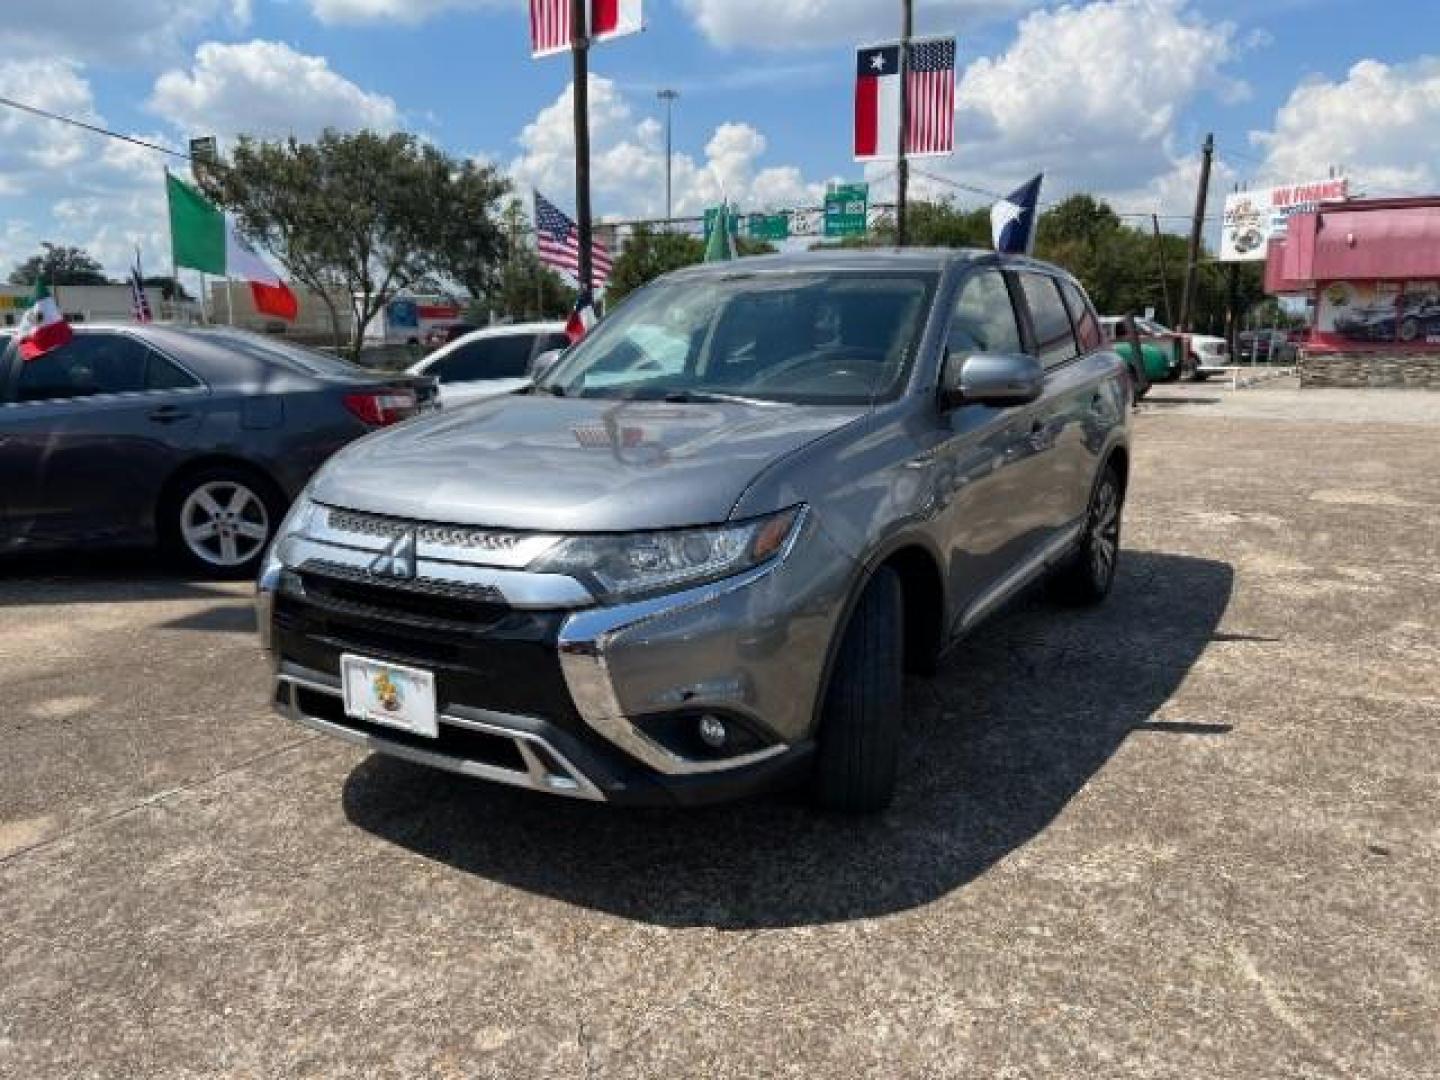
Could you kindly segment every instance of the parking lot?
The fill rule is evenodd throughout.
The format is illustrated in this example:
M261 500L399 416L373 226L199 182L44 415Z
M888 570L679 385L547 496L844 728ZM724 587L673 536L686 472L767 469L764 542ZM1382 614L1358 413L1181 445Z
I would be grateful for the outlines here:
M1440 394L1297 392L1281 383L1237 392L1210 386L1160 386L1140 414L1122 574L1108 607L1073 614L1036 597L992 622L945 663L941 678L909 687L904 785L893 812L868 822L824 818L790 797L688 813L628 812L490 787L361 753L288 726L269 713L246 587L181 580L145 556L47 558L0 564L0 1076L532 1076L1423 1077L1440 1073Z

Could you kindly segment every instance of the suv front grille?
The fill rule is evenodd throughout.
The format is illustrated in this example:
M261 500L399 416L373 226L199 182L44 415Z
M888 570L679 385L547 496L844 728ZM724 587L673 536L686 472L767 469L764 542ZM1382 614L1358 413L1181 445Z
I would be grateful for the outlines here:
M493 588L482 586L470 588L449 583L421 579L401 585L377 581L368 574L345 566L311 562L301 568L298 575L307 595L321 606L351 614L382 620L426 627L449 628L470 632L493 625L512 611Z

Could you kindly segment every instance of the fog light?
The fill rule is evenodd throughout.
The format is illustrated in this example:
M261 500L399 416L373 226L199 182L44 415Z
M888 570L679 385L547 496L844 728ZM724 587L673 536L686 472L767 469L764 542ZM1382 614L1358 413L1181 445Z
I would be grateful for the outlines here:
M706 745L717 750L723 748L727 740L727 727L717 716L706 714L699 720L699 733L701 738Z

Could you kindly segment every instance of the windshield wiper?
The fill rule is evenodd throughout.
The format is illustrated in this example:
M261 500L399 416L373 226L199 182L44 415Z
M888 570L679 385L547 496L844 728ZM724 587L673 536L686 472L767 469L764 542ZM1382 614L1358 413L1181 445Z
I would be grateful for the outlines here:
M728 403L750 405L775 405L780 403L760 400L742 396L702 391L693 391L685 390L668 392L662 399L665 403L678 404L699 404Z

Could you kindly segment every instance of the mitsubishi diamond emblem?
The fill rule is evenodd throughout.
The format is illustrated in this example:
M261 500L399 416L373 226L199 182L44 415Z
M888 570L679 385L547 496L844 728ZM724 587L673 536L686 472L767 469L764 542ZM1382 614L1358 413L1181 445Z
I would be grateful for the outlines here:
M404 580L414 580L417 575L416 536L414 530L408 530L392 540L388 545L369 565L368 572L373 576Z

